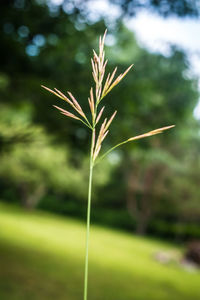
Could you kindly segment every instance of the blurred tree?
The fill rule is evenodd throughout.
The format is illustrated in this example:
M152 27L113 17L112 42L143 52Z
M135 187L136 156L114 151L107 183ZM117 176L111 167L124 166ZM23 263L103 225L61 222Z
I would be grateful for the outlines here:
M35 203L52 188L55 193L61 192L67 200L74 193L76 198L82 199L87 188L85 184L86 165L85 151L87 147L88 134L78 122L68 122L68 119L50 108L51 104L57 104L58 100L45 91L41 91L40 84L58 88L64 91L71 90L75 96L79 95L81 104L86 112L89 108L87 102L88 91L92 82L90 63L91 48L96 48L97 38L105 29L104 19L91 25L91 20L87 19L87 1L65 1L60 5L56 5L51 1L39 1L16 0L14 1L0 1L0 20L1 52L0 95L1 107L0 138L1 156L0 173L1 179L7 181L9 186L20 186L23 191L25 202ZM110 28L107 40L107 52L110 64L109 71L118 65L119 71L123 70L131 63L135 63L135 70L130 73L127 78L110 96L114 101L105 100L108 104L108 117L116 107L118 111L116 122L112 124L112 135L105 143L104 150L124 138L139 134L146 131L169 124L176 124L177 128L168 133L126 146L112 154L97 171L96 204L105 208L112 208L114 220L114 208L120 212L127 206L131 215L138 221L138 231L145 231L151 220L170 213L178 217L185 214L190 210L191 214L198 212L197 187L199 172L194 167L195 161L190 154L191 149L185 150L187 143L198 149L198 145L188 133L186 141L183 139L179 129L193 123L193 110L197 102L198 94L196 80L188 77L188 62L183 52L173 47L168 57L156 54L152 54L138 46L133 34L120 21ZM195 6L197 2L182 1L182 4L178 1L160 1L140 2L142 6L155 7L164 15L175 14L180 16L198 14ZM139 2L122 0L118 4L128 3L122 7L131 14L131 5L139 6ZM103 200L102 189L105 191ZM198 134L196 128L193 133ZM123 218L128 219L125 213ZM191 203L188 199L193 199Z
M3 181L6 181L17 188L22 205L29 209L35 207L41 199L47 192L50 188L55 193L62 193L72 198L86 199L87 191L87 167L88 163L84 160L80 166L76 167L70 160L69 152L67 148L60 145L56 145L53 137L48 136L42 128L31 123L31 121L24 118L22 113L14 111L11 109L1 109L1 119L0 126L3 145L0 158L0 176ZM109 166L103 166L108 169L105 175L101 167L97 171L95 181L95 188L103 185L109 180Z
M155 148L150 149L152 150L144 150L134 151L131 160L132 163L127 174L127 208L129 212L132 216L137 222L136 232L140 234L145 234L148 227L150 221L158 211L159 204L162 199L169 196L169 193L167 187L167 182L170 166L174 165L177 161L168 152L163 149Z
M198 222L200 215L200 210L199 199L200 195L198 186L200 181L200 159L199 155L200 145L199 122L191 121L186 128L182 128L180 131L179 140L179 144L175 146L173 150L177 158L181 156L182 160L180 165L175 165L173 170L176 176L171 177L169 182L170 186L170 189L176 191L171 197L174 204L176 206L179 208L179 214L178 219L181 221Z
M41 89L39 85L43 84L61 89L65 91L69 89L76 95L79 94L85 110L89 109L86 101L89 89L88 83L92 79L90 75L90 58L88 54L93 52L91 50L97 41L98 33L103 32L105 28L103 21L98 23L91 28L82 18L82 10L77 8L75 3L69 12L65 5L61 6L54 5L51 1L27 1L18 0L14 1L1 1L0 18L1 53L0 58L1 72L1 78L4 78L4 86L0 87L0 101L12 106L14 105L20 107L28 103L32 106L34 121L43 125L52 133L55 133L62 144L65 136L65 142L72 145L79 143L81 147L86 146L87 132L81 126L75 122L68 122L67 118L62 118L51 109L51 104L56 104L58 100ZM77 80L77 72L79 75Z
M118 121L113 124L112 144L120 141L120 137L130 137L167 124L176 124L176 128L168 133L142 141L127 145L118 152L121 159L121 171L124 177L123 184L127 186L127 196L126 201L129 212L137 222L137 231L141 233L145 232L151 219L158 213L162 199L173 199L175 194L177 198L176 202L181 201L181 197L176 194L181 186L169 189L169 175L172 178L179 176L174 169L176 165L179 170L185 159L186 152L181 149L184 143L176 142L181 140L179 132L181 127L194 123L193 111L197 103L199 94L196 79L187 77L188 63L186 57L182 51L172 47L170 56L166 57L156 54L150 54L146 51L138 47L132 34L123 26L115 36L115 43L114 52L112 47L108 50L110 58L121 62L128 65L131 61L135 61L135 72L131 72L119 91L113 91L111 97L115 98L115 102L110 104L111 111L117 106L119 112ZM176 214L179 214L180 204L176 210ZM177 147L178 154L172 150ZM122 45L124 45L128 52L124 51ZM121 197L122 202L123 207L123 197ZM123 189L120 193L124 193Z

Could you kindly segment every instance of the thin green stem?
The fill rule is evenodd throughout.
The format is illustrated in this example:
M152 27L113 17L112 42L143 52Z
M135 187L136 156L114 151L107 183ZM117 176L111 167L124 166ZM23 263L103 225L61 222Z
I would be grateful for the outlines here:
M111 148L101 156L99 157L95 163L95 165L98 163L106 156L116 148L120 146L129 142L129 140L125 140L127 141L124 141L116 145Z
M88 198L87 217L86 243L85 260L85 265L84 284L84 300L87 300L87 296L88 278L88 257L89 243L90 225L91 204L91 197L92 185L93 169L94 163L93 165L92 148L92 143L94 134L94 130L93 128L92 133L91 147L90 156L90 164L89 179L88 194Z
M83 121L91 129L93 129L92 125L90 123L88 120L86 116L85 119L86 120L87 124ZM87 124L88 124L88 125Z
M88 121L88 124L81 119L79 119L82 123L88 127L88 128L93 129L90 123Z

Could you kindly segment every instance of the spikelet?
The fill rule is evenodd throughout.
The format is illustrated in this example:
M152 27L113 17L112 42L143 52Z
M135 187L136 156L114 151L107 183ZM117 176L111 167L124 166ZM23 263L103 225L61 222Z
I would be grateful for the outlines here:
M105 57L104 46L107 30L105 30L105 32L102 39L100 35L99 42L99 54L98 56L94 49L93 52L93 59L91 59L92 67L92 75L96 84L96 104L97 102L97 105L102 97L102 83L104 78L106 66L108 61L104 61Z
M103 106L100 111L96 119L96 125L98 123L102 115L105 108L105 106Z
M52 93L58 97L64 100L66 99L58 93L51 89L43 85L41 85L41 87Z
M91 88L90 91L90 97L88 99L90 109L92 117L93 123L94 121L95 116L94 113L94 108L95 110L94 105L95 107L94 102L93 88Z
M124 73L119 75L111 85L111 80L109 80L108 84L102 95L102 97L104 97L119 83L125 76L130 70L133 66L134 65L132 65L128 67ZM116 69L116 67L115 69L114 71L117 72L115 71Z
M65 110L55 105L53 105L55 108L59 110L62 114L72 118L74 119L81 120L81 119L76 116L68 111Z
M68 92L69 97L70 95L71 100L64 94L59 90L55 88L55 91L47 87L42 85L42 87L55 95L63 100L65 100L75 111L79 113L79 115L83 117L87 122L87 126L91 127L91 126L88 121L87 118L78 102L72 94L71 92ZM67 111L64 112L66 113L62 113L73 118L79 120L83 122L84 121L73 114ZM58 108L57 106L56 108Z
M103 141L109 132L109 130L107 130L103 135L101 139L101 145Z
M112 122L117 112L118 111L115 111L109 120L106 125L105 130L107 130Z
M96 144L95 149L97 149L101 144L102 138L105 132L105 128L107 120L107 118L105 118L104 121L101 126L100 129Z
M95 151L93 156L93 160L94 162L97 157L100 151L101 147L101 145L99 145L99 146Z
M117 68L116 66L108 82L108 87L109 87L114 77L117 70Z
M74 105L73 106L76 111L82 116L86 119L86 117L81 107L78 102L72 94L72 93L68 91L67 93L68 93L72 100Z
M70 104L72 107L73 105L73 104L67 96L62 93L62 92L55 88L54 88L57 93L61 95L59 96L62 96L64 100Z
M162 133L162 132L171 128L175 127L175 125L170 125L172 126L168 126L153 130L144 134L129 138L127 141L131 141L147 137Z

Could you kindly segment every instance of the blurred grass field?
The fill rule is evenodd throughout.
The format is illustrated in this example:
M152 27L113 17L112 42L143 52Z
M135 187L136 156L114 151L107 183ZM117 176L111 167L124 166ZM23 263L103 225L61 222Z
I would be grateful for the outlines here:
M28 213L20 209L0 203L0 300L40 300L44 299L77 300L82 299L83 287L85 232L85 225L78 221L41 212ZM181 251L172 245L151 239L142 238L100 227L92 226L90 240L89 283L89 300L187 300L200 300L200 272L189 273L176 263L165 265L158 263L152 256L159 251Z

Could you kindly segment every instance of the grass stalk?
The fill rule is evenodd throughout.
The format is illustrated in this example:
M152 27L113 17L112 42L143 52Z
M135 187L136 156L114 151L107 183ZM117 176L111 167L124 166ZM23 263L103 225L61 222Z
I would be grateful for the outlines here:
M84 281L84 300L87 300L87 296L88 280L88 266L89 242L90 228L90 224L91 206L91 199L92 187L93 169L94 164L93 163L93 152L92 148L93 146L94 132L94 128L92 131L91 148L90 155L90 159L89 178L88 193L88 197L87 216L87 222L86 237L86 241L85 258L85 262Z
M88 261L90 226L91 203L92 181L94 165L99 162L112 151L116 148L130 142L143 138L158 134L175 126L173 125L159 128L140 135L131 137L112 147L104 154L98 158L103 142L109 132L108 128L109 128L117 112L116 110L109 119L105 118L104 119L100 125L99 123L100 128L96 138L95 137L96 128L104 112L104 107L99 108L99 104L104 98L124 77L130 70L133 65L127 68L125 72L121 74L115 79L117 68L115 68L111 75L107 74L107 79L104 78L106 69L107 61L104 61L105 57L104 45L107 29L104 34L103 38L99 37L99 55L94 50L94 56L91 60L92 66L92 73L95 85L95 93L93 93L93 88L90 89L90 95L88 99L91 115L90 114L91 124L82 109L80 104L72 94L68 92L70 99L63 93L56 89L52 90L47 87L43 86L42 87L63 100L70 106L73 111L73 113L57 106L53 106L57 109L64 115L73 119L80 121L92 131L91 147L90 154L89 180L88 191L87 223L86 234L85 266L84 279L84 300L87 300L88 274Z

